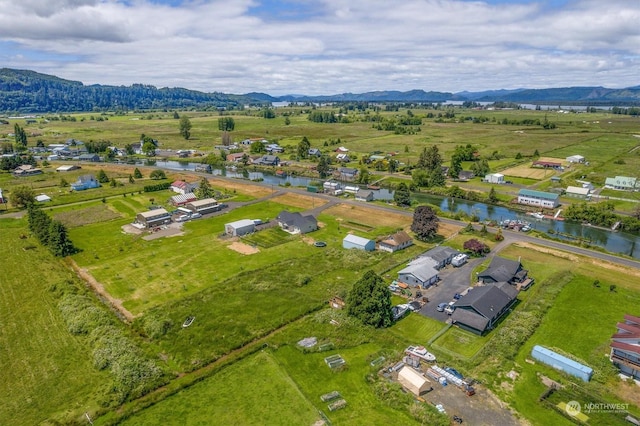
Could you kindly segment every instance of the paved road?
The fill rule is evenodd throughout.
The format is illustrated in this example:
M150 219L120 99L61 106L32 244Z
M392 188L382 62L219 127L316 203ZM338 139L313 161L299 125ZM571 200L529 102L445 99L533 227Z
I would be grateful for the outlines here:
M621 257L615 255L578 247L572 245L530 236L522 233L505 230L502 234L506 237L503 242L502 247L515 242L526 242L574 253L634 268L640 268L640 261ZM362 206L363 202L351 200L319 193L312 193L302 189L290 187L279 187L277 193L270 195L274 196L278 193L287 192L291 192L328 200L329 204L314 209L316 213L338 203L345 204ZM407 209L399 209L395 207L369 203L366 207L383 212L391 212L412 217L414 213ZM440 218L441 222L463 227L468 224L465 222L444 218ZM222 176L214 176L219 180L225 180L236 183L241 182L239 179ZM246 182L247 184L256 185L272 188L273 185L262 182ZM208 173L188 172L191 174L203 177L215 177ZM155 169L158 167L152 166L143 166L137 165L138 168Z

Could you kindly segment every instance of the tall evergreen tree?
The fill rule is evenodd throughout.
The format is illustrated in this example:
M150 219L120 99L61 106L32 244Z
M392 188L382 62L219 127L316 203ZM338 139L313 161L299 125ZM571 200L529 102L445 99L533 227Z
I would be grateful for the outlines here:
M411 203L410 193L409 189L405 183L401 182L398 186L394 192L394 202L399 206L409 206Z
M213 198L215 194L215 191L211 186L209 182L206 177L203 177L199 183L199 187L195 190L195 194L201 199L206 198Z
M52 220L48 229L49 231L48 244L47 244L50 250L55 256L62 257L70 255L76 252L77 250L68 237L68 233L66 227L60 221Z
M309 141L307 137L305 135L299 143L297 149L297 153L299 158L304 159L308 158L308 157L309 150L311 146Z
M377 328L386 327L392 324L393 317L390 292L384 280L370 269L354 285L352 289L349 293L346 302L348 315L356 317L364 324L373 326Z
M190 121L188 117L183 115L180 119L179 124L180 133L183 138L187 140L189 139L191 134L190 131L192 126Z

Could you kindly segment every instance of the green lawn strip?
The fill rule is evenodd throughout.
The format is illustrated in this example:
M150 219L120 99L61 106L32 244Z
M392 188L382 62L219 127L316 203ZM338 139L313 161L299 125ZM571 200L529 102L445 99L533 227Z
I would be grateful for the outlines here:
M87 410L97 408L97 399L104 390L103 386L109 379L107 374L94 369L90 349L81 338L75 337L69 333L57 307L57 301L49 289L54 285L65 285L69 279L72 283L75 277L32 238L21 239L19 235L26 234L24 221L1 220L0 231L4 242L2 260L4 265L11 265L10 271L6 269L0 282L0 362L3 367L3 379L0 384L0 424L39 424L49 419L67 423L80 417Z
M285 371L268 351L261 351L220 370L215 374L169 397L122 422L123 425L155 424L205 424L213 421L217 424L272 425L312 424L320 417L315 407L301 393Z
M469 358L475 355L486 343L490 339L490 335L480 336L456 327L451 327L441 336L434 341L431 346L437 350L445 350L457 355L458 357Z

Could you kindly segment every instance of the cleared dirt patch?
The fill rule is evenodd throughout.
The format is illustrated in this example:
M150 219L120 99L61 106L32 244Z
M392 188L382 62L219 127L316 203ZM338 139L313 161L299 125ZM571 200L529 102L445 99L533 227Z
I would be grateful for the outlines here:
M412 220L410 217L390 212L381 212L378 210L361 206L357 206L341 204L327 209L324 213L343 219L345 222L349 221L366 225L373 227L383 226L398 227L406 227L410 225Z
M273 192L270 188L257 185L253 185L249 184L245 181L241 181L237 183L232 181L216 179L217 178L210 178L209 181L213 187L220 187L224 188L227 192L231 191L235 191L242 194L249 195L259 198L269 195Z
M506 176L520 177L540 180L551 176L555 174L554 169L536 168L531 167L532 162L527 162L527 163L504 170L500 172ZM565 161L565 159L554 158L550 157L542 157L537 160L542 161L555 162L563 164Z
M324 205L329 202L323 199L322 199L304 195L292 193L286 193L273 198L273 201L286 205L306 209L310 209Z
M244 243L235 241L228 246L228 248L237 252L245 255L249 255L257 253L260 251L257 247L254 247Z

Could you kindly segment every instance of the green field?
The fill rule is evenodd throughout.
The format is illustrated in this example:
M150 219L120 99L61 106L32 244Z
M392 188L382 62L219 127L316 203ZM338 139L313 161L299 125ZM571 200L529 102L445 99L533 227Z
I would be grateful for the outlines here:
M25 222L9 219L0 220L0 232L3 243L2 263L5 267L0 283L0 363L3 367L3 379L0 384L0 424L40 424L44 422L58 420L64 422L71 418L78 418L86 411L95 410L108 382L108 375L93 368L91 351L83 339L70 334L57 306L58 301L54 292L55 286L74 286L76 279L58 260L54 258L32 238L21 238L25 233Z
M307 236L289 235L276 227L237 239L222 236L225 223L241 219L273 220L282 210L302 211L303 201L257 200L274 190L216 179L214 186L234 203L250 202L216 216L185 222L182 235L149 240L122 230L137 214L155 204L168 208L169 190L143 193L143 186L162 182L147 178L152 168L140 166L145 178L128 182L134 166L90 165L61 176L53 163L40 175L21 179L0 172L0 188L11 197L11 189L23 184L54 198L43 210L67 225L71 239L80 251L70 258L136 318L120 325L129 340L162 369L168 384L120 406L112 397L112 374L95 368L94 337L70 334L58 306L60 285L82 294L88 290L66 263L55 259L29 235L26 220L3 218L17 211L10 205L0 209L0 240L4 249L2 263L10 266L0 281L0 363L6 367L0 406L0 424L82 424L85 411L95 416L96 424L204 424L215 418L220 424L313 424L323 411L333 424L416 424L409 409L390 406L366 378L375 370L369 362L382 356L393 365L408 344L428 345L443 364L455 365L484 384L531 424L571 424L554 406L571 398L619 402L632 395L620 382L606 357L609 340L624 313L634 314L640 300L640 276L635 272L561 252L546 253L530 246L509 246L500 255L521 260L537 283L519 296L520 302L493 332L481 337L413 313L386 330L376 330L360 325L340 311L327 309L327 300L336 295L345 297L355 281L370 268L391 282L405 262L444 239L417 244L394 254L342 250L341 240L349 232L375 240L409 226L412 218L343 204L331 207L317 216L321 228ZM350 123L312 124L300 107L280 110L274 120L259 119L252 111L234 113L233 139L265 137L286 147L281 159L292 160L294 169L313 176L312 161L297 161L295 149L304 135L327 155L340 145L348 147L356 160L349 165L360 168L359 159L376 151L391 153L404 165L414 164L423 148L436 143L447 164L456 146L471 143L496 172L528 161L536 148L542 156L561 158L578 153L588 158L590 165L574 166L563 173L561 184L521 177L497 188L500 201L507 203L522 185L539 189L560 188L584 177L598 185L614 174L634 175L640 165L637 119L605 114L556 114L543 111L492 111L458 110L452 120L426 119L415 134L378 130L372 113L347 112ZM190 112L193 139L183 140L171 113L159 112L104 115L105 121L91 120L99 114L76 114L77 121L43 121L25 126L27 133L38 132L45 145L69 139L108 140L119 146L137 141L142 133L158 138L162 149L193 149L220 154L212 148L221 142L217 113ZM571 387L572 380L551 368L525 361L536 343L577 358L597 370L591 384ZM81 174L96 173L102 167L119 185L74 193L61 186L61 178L71 183ZM319 396L337 389L347 401L347 408L330 413ZM569 386L540 403L542 374ZM631 199L616 201L616 208L631 213L636 206L634 195L606 190L603 195ZM527 118L541 119L547 115L557 129L500 123ZM333 373L324 362L326 355L341 354L348 363L345 370ZM299 349L294 343L307 336L316 336L327 351ZM390 175L382 173L374 177L386 183L412 182L401 172ZM476 178L459 187L485 193L492 187ZM465 240L481 235L456 234L445 243L460 250ZM590 424L617 424L618 419L594 414ZM240 242L259 250L254 254L241 254L231 246ZM177 172L168 174L167 181L182 178L195 182L200 177ZM403 109L378 113L386 120L408 112ZM421 115L442 110L414 108L412 114ZM488 117L486 124L475 123L467 117ZM327 242L326 248L314 248L312 240ZM195 316L192 326L182 328L185 318ZM283 111L291 113L289 126L284 123ZM486 243L493 248L497 243L487 236ZM90 302L105 310L97 298ZM538 322L526 322L539 314Z

